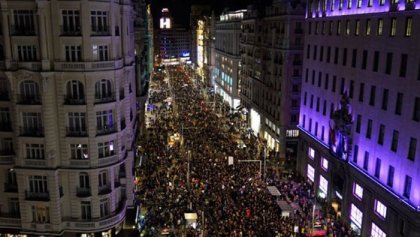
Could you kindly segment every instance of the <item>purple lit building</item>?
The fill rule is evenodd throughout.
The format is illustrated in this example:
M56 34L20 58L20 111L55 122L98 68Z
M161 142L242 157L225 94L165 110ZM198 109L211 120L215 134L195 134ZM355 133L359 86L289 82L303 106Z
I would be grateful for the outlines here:
M420 153L418 141L420 137L420 33L416 24L420 22L420 3L410 0L405 1L371 0L327 0L323 1L309 1L307 5L304 60L299 127L301 131L297 169L313 183L318 197L327 201L329 208L351 225L362 236L414 236L420 236Z

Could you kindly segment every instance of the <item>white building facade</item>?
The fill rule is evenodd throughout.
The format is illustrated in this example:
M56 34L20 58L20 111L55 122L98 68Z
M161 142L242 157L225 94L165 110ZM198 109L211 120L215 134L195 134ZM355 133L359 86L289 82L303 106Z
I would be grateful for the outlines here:
M305 48L304 57L301 110L299 124L301 139L299 151L298 170L314 184L317 196L325 201L362 236L384 237L409 236L420 236L420 172L419 140L420 124L420 34L418 24L420 20L420 5L414 1L327 0L325 1L309 1L306 16Z
M130 0L113 1L22 1L0 0L1 13L0 60L0 112L0 182L5 186L0 191L0 229L17 229L20 234L83 236L99 235L106 236L116 235L124 219L127 206L133 205L133 146L136 127L136 105L134 59L133 7Z

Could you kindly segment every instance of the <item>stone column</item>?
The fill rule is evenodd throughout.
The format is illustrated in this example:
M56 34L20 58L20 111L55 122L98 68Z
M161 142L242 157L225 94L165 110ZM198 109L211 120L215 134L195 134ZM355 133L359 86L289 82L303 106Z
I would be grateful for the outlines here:
M5 2L1 2L0 5L1 5L3 17L2 18L2 23L4 42L4 52L5 64L6 68L10 68L11 64L12 56L11 48L12 50L12 48L10 40L9 18L9 11Z
M49 71L50 67L48 58L48 47L49 41L47 31L46 13L48 15L47 2L43 1L37 1L38 7L37 15L38 19L39 44L40 48L40 53L42 64L42 70L45 71Z

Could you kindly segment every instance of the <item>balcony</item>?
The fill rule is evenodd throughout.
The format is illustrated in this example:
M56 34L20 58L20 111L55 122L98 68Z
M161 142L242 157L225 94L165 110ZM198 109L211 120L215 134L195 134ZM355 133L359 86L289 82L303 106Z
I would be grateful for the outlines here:
M10 99L8 91L0 91L0 101L9 101Z
M11 122L0 122L0 131L3 132L11 132L13 131L12 128Z
M77 98L71 95L65 95L64 98L64 104L67 105L85 105L86 103L85 98L83 97L81 98Z
M74 27L66 26L62 26L64 25L60 26L61 32L61 36L81 36L81 32L80 25L78 26L72 26Z
M95 26L91 26L91 36L111 36L110 29L111 28L107 26L101 27Z
M88 167L90 164L90 160L88 159L74 159L70 160L69 164L71 165L69 166L82 168L84 167Z
M20 131L20 136L35 137L43 137L44 135L44 131L43 127L29 127L31 128L25 127L19 127Z
M27 158L24 162L25 166L38 167L46 167L47 165L47 161L44 159L40 159Z
M112 190L109 184L107 185L99 186L98 189L98 195L105 195L111 193Z
M11 25L10 31L12 36L36 36L34 27L27 27L23 26Z
M54 67L56 71L94 71L109 70L113 70L118 69L123 67L123 60L121 59L114 59L116 60L106 61L97 61L75 62L63 62L57 61L54 63Z
M9 192L14 193L18 192L18 188L17 184L5 183L4 184L4 192Z
M98 164L99 166L103 166L115 163L118 161L118 156L114 154L114 152L112 152L112 154L109 156L101 158L100 156L98 159Z
M1 213L0 216L0 228L8 229L12 228L16 228L20 229L21 227L20 213Z
M31 95L17 94L17 102L18 104L31 105L40 105L42 104L41 97L38 93L38 95Z
M31 192L27 190L25 190L25 199L29 201L50 201L50 197L48 192Z
M106 125L101 127L97 127L97 132L96 134L97 136L111 134L117 132L117 124L115 123L110 126Z
M87 131L79 128L80 129L78 129L71 127L66 127L66 136L69 137L86 137L88 136Z
M109 94L103 95L95 95L95 99L94 103L96 104L100 104L114 102L116 101L115 93L114 92Z
M86 197L90 197L91 196L91 192L90 187L77 187L76 192L76 196L82 198Z

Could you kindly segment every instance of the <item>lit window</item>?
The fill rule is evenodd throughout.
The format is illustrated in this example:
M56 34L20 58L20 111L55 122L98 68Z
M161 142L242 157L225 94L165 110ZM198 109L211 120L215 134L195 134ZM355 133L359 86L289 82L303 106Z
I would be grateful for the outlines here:
M348 0L348 4L347 8L350 9L351 9L352 5L352 0Z
M380 0L380 6L383 6L385 4L385 0Z
M406 20L405 31L405 35L406 37L410 37L412 33L412 18L410 17L409 16Z
M358 197L357 198L361 200L363 197L363 188L359 185L356 183L354 183L353 188L353 192L354 196Z
M319 187L321 192L320 194L321 198L325 198L328 192L328 182L321 174L320 178L320 182Z
M396 18L392 18L391 21L391 29L390 36L395 36L396 34L397 21Z
M321 165L324 170L327 171L328 169L328 160L327 159L323 157L321 161Z
M360 29L360 21L358 20L356 20L355 29L355 35L359 35Z
M378 23L377 34L379 36L381 36L383 31L383 19L378 19Z
M349 35L350 33L350 22L348 19L346 22L346 35Z
M308 179L312 181L313 182L314 182L315 172L314 168L310 165L308 163L307 171L307 175Z
M350 219L351 221L356 227L361 228L362 224L363 214L354 204L351 204L351 208Z
M386 237L385 231L384 233L378 226L373 223L372 224L371 233L371 237Z
M362 4L362 0L357 0L357 8L360 8Z
M314 159L315 155L315 150L313 148L309 147L308 152L308 154L309 158Z
M366 35L370 35L371 31L371 23L370 19L367 19L366 24Z
M377 200L375 200L375 213L379 215L380 217L385 218L386 218L387 207L384 204Z

